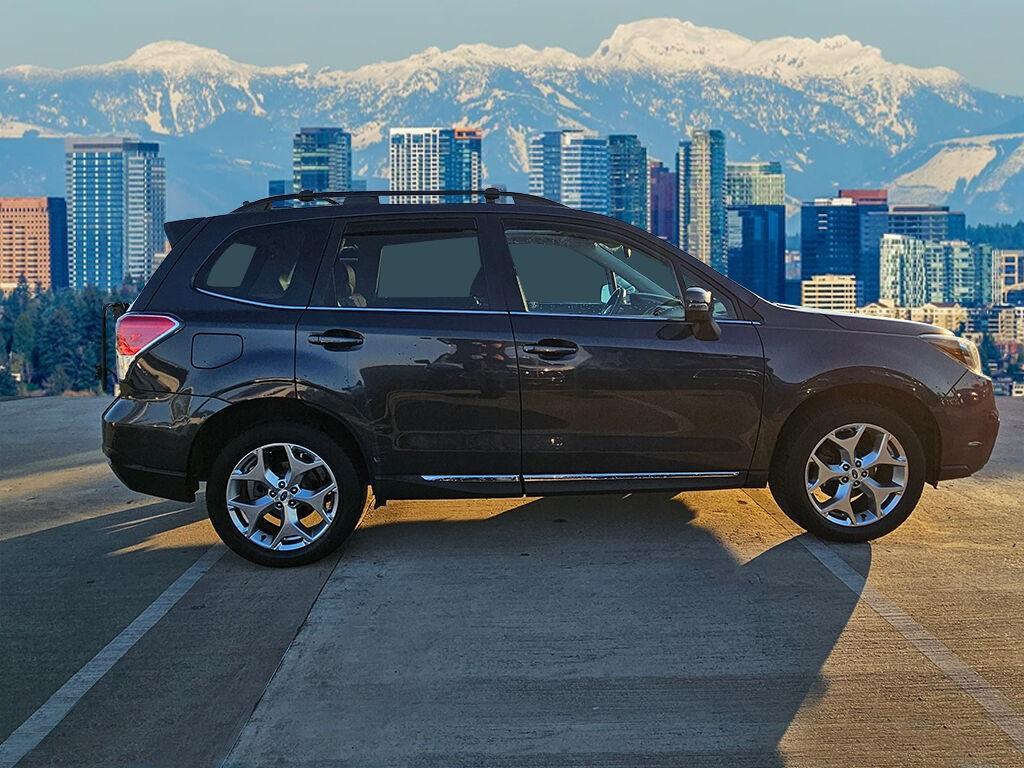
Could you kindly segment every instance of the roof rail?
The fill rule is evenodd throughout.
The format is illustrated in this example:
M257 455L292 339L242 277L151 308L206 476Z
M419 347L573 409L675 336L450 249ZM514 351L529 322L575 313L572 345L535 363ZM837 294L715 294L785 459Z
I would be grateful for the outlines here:
M482 198L487 203L496 203L504 197L515 203L543 205L563 207L561 203L539 196L517 192L510 192L491 187L483 190L410 190L328 191L316 192L309 190L267 197L252 201L245 201L233 213L263 211L270 210L276 202L295 201L305 203L321 201L334 205L379 205L381 197L407 197L412 196Z

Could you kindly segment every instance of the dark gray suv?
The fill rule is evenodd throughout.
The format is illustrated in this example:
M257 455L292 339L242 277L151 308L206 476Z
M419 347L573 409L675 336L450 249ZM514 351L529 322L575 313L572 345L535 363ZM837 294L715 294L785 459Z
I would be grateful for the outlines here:
M911 514L924 484L969 475L987 462L999 428L993 393L972 343L932 326L774 305L643 230L528 195L486 190L428 193L453 204L382 204L388 193L304 193L248 203L230 214L169 223L171 251L117 328L119 395L103 415L104 449L116 474L135 491L190 501L203 481L211 520L226 543L248 559L267 565L306 564L332 551L353 531L371 500L531 495L770 486L782 509L804 528L834 540L864 541L890 532Z

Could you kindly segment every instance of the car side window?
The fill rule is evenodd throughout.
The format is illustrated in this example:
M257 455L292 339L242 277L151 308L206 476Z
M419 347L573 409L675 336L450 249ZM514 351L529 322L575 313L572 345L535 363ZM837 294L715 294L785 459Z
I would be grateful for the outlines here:
M369 308L471 310L488 308L491 303L476 230L465 229L434 231L397 231L356 224L346 228L336 254L326 261L318 276L314 302L317 306Z
M197 274L194 284L198 288L227 297L278 305L299 307L306 305L330 223L324 219L262 225L239 230L230 236L207 260Z
M662 258L606 236L597 236L588 232L557 229L532 229L510 228L505 234L527 312L628 317L654 316L679 319L683 317L682 292L671 263Z

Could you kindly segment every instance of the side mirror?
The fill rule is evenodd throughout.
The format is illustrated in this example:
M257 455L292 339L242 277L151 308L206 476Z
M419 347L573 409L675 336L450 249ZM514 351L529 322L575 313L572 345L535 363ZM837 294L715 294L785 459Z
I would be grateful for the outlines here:
M713 341L719 339L721 335L721 328L714 319L712 311L713 304L712 293L708 290L695 286L686 289L684 299L685 320L692 324L694 335L697 339L705 341Z

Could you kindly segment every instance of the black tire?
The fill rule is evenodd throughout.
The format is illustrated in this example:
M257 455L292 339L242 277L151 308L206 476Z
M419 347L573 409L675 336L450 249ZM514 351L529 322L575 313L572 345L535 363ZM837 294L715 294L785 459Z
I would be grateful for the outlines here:
M926 469L924 449L914 429L894 411L874 403L853 401L840 404L823 405L805 414L797 416L797 421L787 426L779 441L769 475L769 486L776 501L785 514L804 529L820 537L836 541L856 543L868 541L890 533L906 520L917 505L924 486ZM808 498L806 490L807 462L818 441L826 435L846 425L857 423L873 424L890 432L902 445L907 458L906 490L899 502L890 512L874 522L858 526L846 526L835 523L818 513Z
M337 549L354 532L370 502L366 482L361 479L352 458L333 440L318 430L302 424L277 422L258 425L229 442L219 453L211 468L206 491L208 514L213 525L223 542L241 556L260 565L275 567L301 566L319 560ZM302 446L316 453L330 468L339 487L340 499L332 521L319 538L302 548L288 551L273 551L248 540L235 526L229 516L226 495L229 476L236 465L247 453L261 446L273 443L291 443Z

